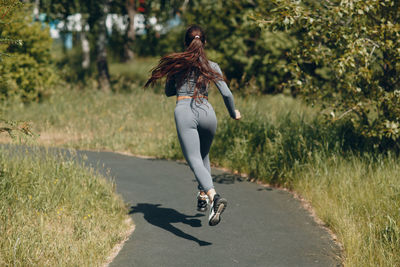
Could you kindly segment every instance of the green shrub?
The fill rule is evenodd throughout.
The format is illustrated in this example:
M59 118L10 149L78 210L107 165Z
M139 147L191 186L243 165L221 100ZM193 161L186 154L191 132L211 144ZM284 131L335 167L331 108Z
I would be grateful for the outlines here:
M51 87L56 79L56 76L51 63L50 49L52 41L49 34L48 28L41 25L40 23L34 22L30 14L31 10L25 7L12 10L7 15L7 23L0 23L0 36L9 38L22 40L22 44L19 42L8 42L0 44L0 52L8 55L3 57L0 66L0 98L18 97L26 101L37 100L46 95L51 93Z
M264 9L257 23L267 26L265 31L290 29L296 31L299 44L291 50L288 67L293 76L283 86L290 88L306 96L308 100L323 104L327 115L326 119L335 122L342 120L347 120L359 135L369 139L372 144L383 149L400 149L400 69L400 44L399 40L400 18L400 2L392 0L382 1L369 0L361 1L307 1L274 0L275 9Z
M334 125L327 123L312 109L307 107L300 101L280 95L257 100L253 98L236 98L238 106L244 115L240 123L222 115L218 124L218 130L211 151L211 159L219 165L226 166L232 169L273 184L282 184L289 187L292 183L290 179L293 168L306 165L313 161L315 153L328 156L337 153L343 154L350 153L357 153L361 154L369 152L375 153L377 151L366 138L358 134L351 125L345 121ZM217 108L221 110L221 105L216 104ZM219 111L224 113L224 109Z
M92 83L95 78L96 68L95 64L91 64L88 69L84 69L82 65L82 50L80 45L75 46L70 50L66 51L62 51L61 45L59 44L52 47L52 52L54 60L54 64L57 69L57 72L62 80L68 83L77 84L81 83L84 84L88 84L88 81Z
M211 153L211 158L217 163L243 173L247 173L251 177L258 177L269 183L289 185L288 174L294 166L308 163L312 158L312 154L316 151L323 153L331 153L340 147L340 137L330 134L331 130L327 128L315 117L308 123L304 115L282 114L277 122L271 122L267 116L256 113L252 114L245 113L247 117L242 122L238 123L225 117L219 124L219 128Z
M228 79L234 80L235 88L245 93L273 93L282 92L282 87L278 86L287 80L289 73L287 69L287 58L286 53L297 43L296 39L288 34L284 33L263 32L253 21L252 16L260 12L265 9L270 9L272 6L269 1L252 1L244 0L236 1L232 0L226 1L215 1L197 0L190 3L187 11L184 15L185 22L188 24L199 24L205 28L208 39L207 47L210 58L218 62ZM257 88L249 92L250 87L246 85L250 83L255 83Z

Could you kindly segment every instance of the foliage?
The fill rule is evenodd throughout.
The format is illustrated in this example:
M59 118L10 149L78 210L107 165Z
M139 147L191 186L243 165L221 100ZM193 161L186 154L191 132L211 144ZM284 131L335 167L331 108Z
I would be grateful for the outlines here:
M133 51L140 56L147 56L164 55L183 48L183 41L184 27L180 26L171 27L170 23L172 19L182 17L181 13L185 8L187 1L181 0L157 0L147 1L142 0L138 1L135 1L135 10L137 14L143 16L145 29L144 29L143 33L136 35L133 47ZM115 12L123 15L127 14L126 5L121 1L113 1L113 12ZM113 40L119 40L118 46L113 48L121 51L125 41L127 41L125 36L121 33L116 33L117 36L113 36ZM154 18L156 18L156 22L154 24Z
M22 39L23 41L4 42L0 44L0 52L7 55L2 58L0 66L0 98L19 97L25 101L38 100L51 92L51 86L55 80L56 76L50 64L50 48L52 42L48 30L38 23L33 22L32 18L29 14L30 10L25 7L15 8L16 6L9 6L9 12L5 14L2 23L0 23L0 36L11 40Z
M257 23L265 26L266 30L281 31L287 29L294 29L298 34L297 38L299 43L290 53L291 63L288 67L292 75L291 79L283 85L301 93L316 103L322 103L330 121L349 120L354 128L359 134L368 138L377 146L384 148L389 148L395 145L399 148L400 128L400 25L400 2L392 0L378 1L371 0L361 1L346 0L317 2L306 4L300 1L282 0L274 0L275 8L263 12Z
M220 64L228 79L235 79L238 89L243 92L252 88L246 85L252 81L258 88L251 92L257 92L270 93L281 92L283 88L278 85L286 80L288 75L286 68L287 61L285 53L296 44L296 40L287 34L282 32L276 33L261 31L251 18L254 14L270 8L270 1L237 0L219 1L214 1L198 0L196 1L191 1L188 7L188 11L185 15L185 20L187 24L195 23L205 27L208 37L208 44L209 56Z
M228 78L234 80L231 86L245 93L272 93L281 92L283 88L279 84L287 80L289 74L286 67L287 61L285 53L296 44L296 39L284 32L276 33L261 31L252 19L253 14L270 7L269 1L256 1L248 0L232 1L216 1L197 0L193 1L148 1L144 14L146 21L146 34L137 36L135 49L139 55L145 56L164 55L168 53L184 50L183 41L186 26L190 24L199 24L205 28L208 38L207 49L210 58L218 62ZM156 31L154 25L149 25L148 20L151 16L157 17L158 21L166 30ZM175 16L181 17L183 24L177 27L169 28L168 21ZM248 86L249 83L255 86Z
M134 52L141 56L151 56L164 54L163 48L159 46L159 42L164 38L160 37L172 28L168 24L173 17L179 17L180 12L188 2L184 0L153 0L149 1L143 0L114 0L111 5L112 9L110 12L125 16L127 25L126 30L122 32L120 30L114 31L111 37L110 47L117 51L117 57L121 62L126 62L132 59ZM140 26L140 34L137 34L136 23L145 24ZM139 19L137 22L135 17Z
M157 63L159 59L158 57L148 58L142 58L136 57L134 60L127 63L121 63L115 62L110 64L110 73L112 76L119 84L115 86L116 91L130 91L134 88L133 84L136 86L143 86L148 79L149 74L151 70ZM157 91L159 87L164 95L164 90L163 85L153 88L153 92Z
M88 0L83 1L79 0L69 1L43 0L41 4L42 9L48 16L49 20L59 19L66 22L69 15L80 13L81 16L82 32L89 28L90 51L92 55L92 58L96 58L91 63L96 63L97 67L97 74L99 89L109 91L110 89L109 72L108 68L106 44L107 43L106 32L106 17L110 10L110 6L111 0L94 1ZM82 78L86 78L87 74L86 72L91 70L85 68L72 66L70 70L74 73L69 76L74 76ZM65 27L64 32L68 30L66 26Z
M262 31L251 18L254 14L270 7L270 1L256 1L248 0L232 1L209 1L201 0L189 1L179 0L161 1L155 0L153 1L134 1L136 13L144 16L145 34L136 35L133 45L134 51L141 56L147 56L164 55L171 52L183 50L183 42L186 25L195 23L203 26L207 30L209 57L220 64L228 78L234 80L230 87L236 88L245 93L271 93L282 92L283 88L280 84L288 79L287 58L286 54L297 42L295 38L286 33L274 33ZM51 19L57 18L63 20L69 15L75 13L81 13L90 26L92 47L97 37L94 33L98 23L98 17L101 12L102 1L94 3L90 1L65 1L45 0L42 5L45 12L49 14ZM118 59L124 59L126 53L127 38L124 32L113 30L109 40L109 47L114 57ZM110 12L122 15L127 15L127 0L116 0L111 2L111 8ZM172 19L180 20L184 23L178 26L171 26ZM78 65L74 70L83 71ZM156 23L152 22L154 18L158 19Z
M20 1L16 0L2 0L0 3L0 9L1 7L0 14L0 23L3 27L0 27L0 44L11 44L22 45L22 40L9 38L8 36L4 36L1 31L4 27L6 25L10 23L8 18L11 13L23 4ZM3 56L7 56L9 55L3 52L0 52L0 59L1 61Z
M26 122L18 122L5 120L0 117L0 134L6 132L11 138L16 138L18 137L22 138L31 137L35 134L32 133L30 125Z
M151 27L147 28L145 35L139 35L136 37L135 50L138 55L143 56L151 57L156 56L162 56L170 53L182 51L184 50L184 34L186 29L182 26L178 26L169 30L168 32L161 34Z
M63 82L72 83L78 83L83 82L83 83L87 82L94 73L96 73L96 69L94 65L90 65L88 69L84 69L82 65L82 51L81 46L75 46L70 50L62 52L61 43L53 46L52 50L52 54L55 66L59 75Z
M101 1L81 0L70 1L66 0L59 1L55 0L41 0L41 9L48 15L46 19L51 20L56 19L66 21L67 17L73 14L79 13L82 15L81 22L88 25L89 30L88 35L90 43L91 58L96 58L99 52L96 46L101 30L99 24L104 11L105 4L109 5L109 13L127 17L130 8L134 8L133 13L139 14L143 15L145 20L146 34L136 36L132 38L127 31L123 31L113 28L111 35L107 35L107 45L109 57L117 61L125 61L127 58L127 49L132 49L140 55L153 55L165 52L165 43L160 42L160 33L154 29L155 27L165 23L177 12L184 2L183 0L171 0L167 1L161 0L148 1L140 0L105 0ZM87 69L83 69L80 62L76 61L82 54L82 50L74 48L74 59L70 60L70 54L67 52L58 65L61 70L68 69L64 76L73 81L75 77L80 81L85 81L87 77L93 73L93 67ZM151 23L150 19L157 16L157 24ZM91 60L92 66L97 60ZM166 46L170 48L171 44ZM125 23L128 22L126 17Z
M269 33L261 32L259 28L253 24L250 16L255 12L269 7L268 2L262 1L212 1L214 2L200 0L192 1L172 0L170 1L146 1L141 12L145 19L146 34L136 36L135 45L135 51L142 56L164 55L171 52L183 50L183 42L186 25L196 23L205 27L209 38L208 46L211 58L219 62L229 79L235 79L235 85L243 92L249 89L243 85L251 82L261 88L261 92L279 92L283 89L275 85L287 79L288 74L285 68L286 60L284 52L295 44L295 39L284 33ZM177 27L172 27L168 24L172 18L181 18L183 23ZM157 17L157 24L150 24L151 17ZM165 28L161 31L155 29L160 25ZM260 92L259 87L251 92Z

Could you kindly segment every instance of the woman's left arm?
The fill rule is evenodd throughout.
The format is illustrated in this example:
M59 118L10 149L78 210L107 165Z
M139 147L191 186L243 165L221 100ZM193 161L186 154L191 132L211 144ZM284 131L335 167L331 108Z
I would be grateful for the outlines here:
M242 118L239 111L235 109L234 100L234 98L231 91L224 80L219 80L214 82L223 97L225 104L226 108L227 108L231 118L238 120ZM223 74L218 64L213 62L212 66L214 70L222 76L223 76Z

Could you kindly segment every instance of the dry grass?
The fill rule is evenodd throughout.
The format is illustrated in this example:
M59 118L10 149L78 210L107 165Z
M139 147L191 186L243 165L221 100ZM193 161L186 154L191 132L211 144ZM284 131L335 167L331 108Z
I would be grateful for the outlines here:
M121 198L115 194L115 186L92 169L86 167L72 158L68 158L63 155L44 154L32 148L33 152L22 152L18 154L9 154L8 150L0 149L0 266L99 266L105 262L113 247L126 238L126 230L132 228L132 222L126 222L127 210Z
M325 158L316 158L314 165L308 167L303 171L297 173L298 177L293 187L311 202L319 217L336 233L344 248L344 261L346 266L398 266L400 262L400 180L400 166L398 159L390 157L373 160L368 157L353 157L343 158L339 157Z

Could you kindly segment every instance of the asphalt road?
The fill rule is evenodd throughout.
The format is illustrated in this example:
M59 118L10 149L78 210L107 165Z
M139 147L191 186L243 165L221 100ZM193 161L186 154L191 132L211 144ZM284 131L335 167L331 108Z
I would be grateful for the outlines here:
M244 181L239 177L214 169L213 174L216 190L228 200L228 206L223 214L221 223L213 227L208 226L206 213L196 212L196 197L197 187L192 173L186 164L163 160L143 159L107 152L92 152L82 151L78 154L86 154L89 163L104 171L109 170L117 185L117 190L130 205L130 213L136 225L135 231L110 266L114 267L143 266L202 266L307 266L340 266L338 255L339 251L325 230L318 226L292 195L282 190L263 187L254 183Z

